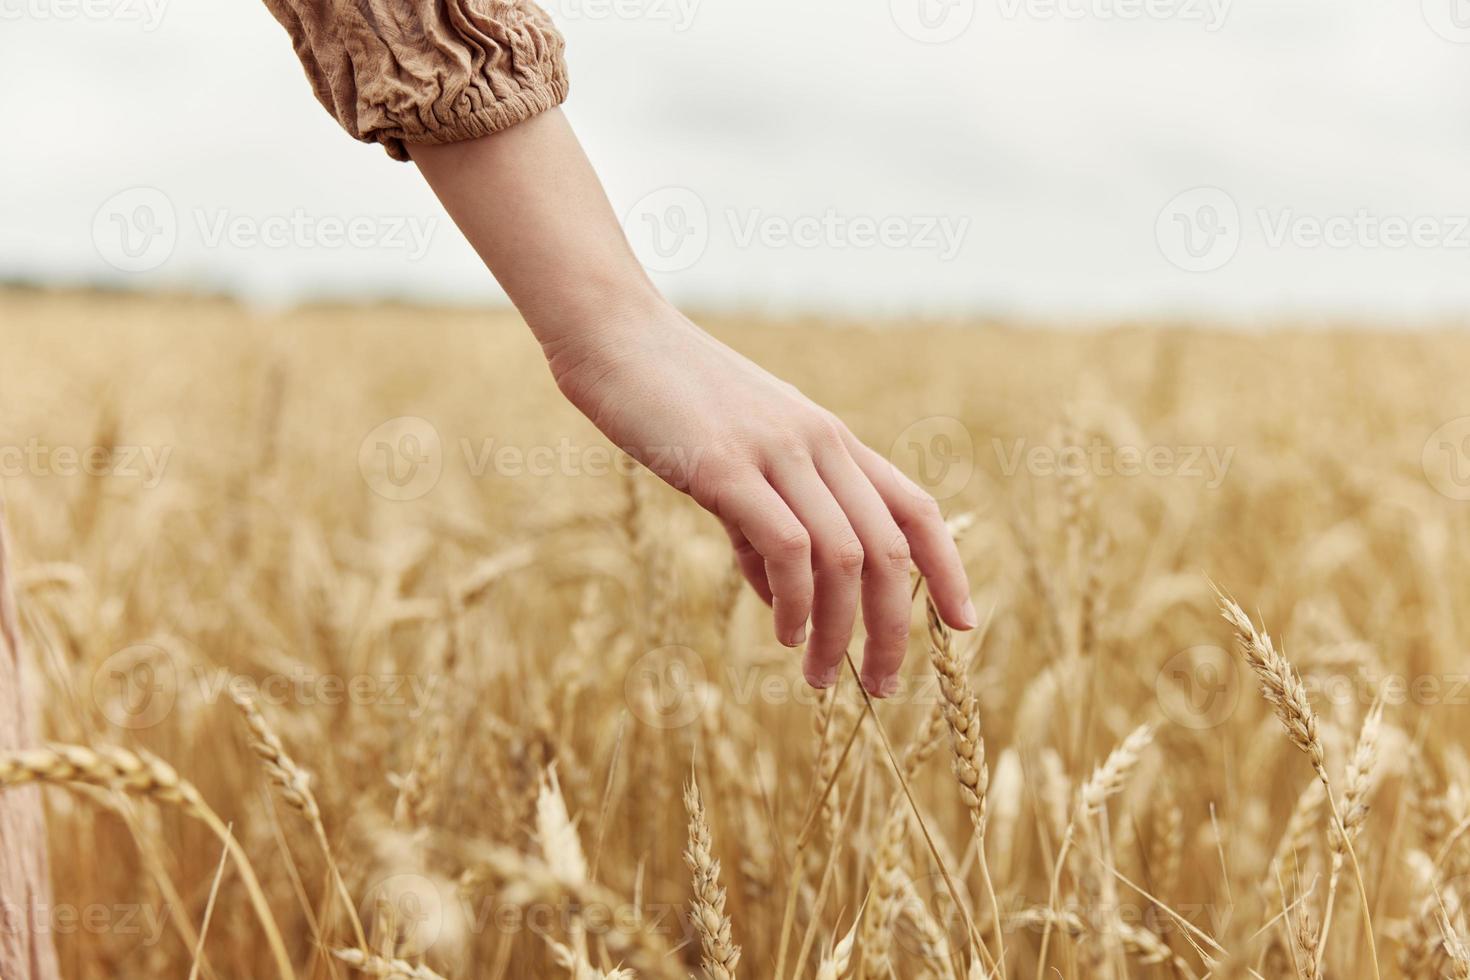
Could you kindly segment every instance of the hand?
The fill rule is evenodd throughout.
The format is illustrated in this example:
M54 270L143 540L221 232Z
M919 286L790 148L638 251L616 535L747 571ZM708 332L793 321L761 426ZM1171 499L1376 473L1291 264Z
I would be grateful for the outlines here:
M910 634L910 556L926 577L940 614L951 627L964 630L977 624L966 575L935 501L875 451L858 441L833 414L707 334L661 301L646 314L623 316L544 345L559 388L605 435L674 487L689 494L725 526L745 578L773 609L776 638L787 646L807 645L802 669L810 685L826 689L837 679L853 630L860 594L867 635L861 674L866 691L881 698L895 693Z
M728 531L745 578L773 608L777 640L792 647L807 643L803 671L813 687L828 688L839 675L861 597L868 637L862 665L862 684L876 697L894 693L910 629L910 555L924 574L943 620L956 629L974 628L976 620L963 567L934 501L875 452L857 441L835 416L703 332L664 302L637 262L591 167L561 112L552 110L489 137L446 144L412 144L409 152L456 223L496 275L541 343L560 388L611 440L718 517Z

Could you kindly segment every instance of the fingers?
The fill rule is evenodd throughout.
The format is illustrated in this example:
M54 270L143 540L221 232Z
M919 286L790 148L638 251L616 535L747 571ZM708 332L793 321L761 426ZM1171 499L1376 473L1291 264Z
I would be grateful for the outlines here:
M875 697L889 697L898 690L898 672L908 648L911 621L910 550L907 540L870 480L841 447L818 460L819 472L848 519L862 546L862 611L867 634L861 676L864 688Z
M910 545L914 562L922 573L941 617L950 627L961 630L974 629L979 623L970 595L970 587L958 550L934 499L882 456L847 433L845 440L849 452L880 495Z
M773 604L773 596L765 568L764 559L735 524L722 518L721 521L730 539L737 562L742 574L754 590L768 606Z
M806 529L772 486L756 473L723 490L717 512L733 529L732 542L738 532L760 557L768 596L772 604L775 631L778 641L788 646L797 646L805 640L806 624L812 610L813 580L810 539ZM755 585L747 558L742 558L741 567Z
M805 449L787 450L776 462L768 455L762 469L722 482L708 482L696 499L722 518L743 573L757 593L772 606L776 638L788 647L807 643L802 671L813 688L829 688L840 672L861 603L867 636L860 681L871 696L888 697L898 691L898 674L909 644L911 621L910 556L925 577L941 618L953 628L967 631L978 624L958 550L933 499L885 459L838 426L818 432Z
M862 544L831 491L808 459L789 462L772 472L772 483L811 536L814 589L812 627L803 662L803 672L809 684L821 690L831 686L836 680L852 636L858 605L864 557Z

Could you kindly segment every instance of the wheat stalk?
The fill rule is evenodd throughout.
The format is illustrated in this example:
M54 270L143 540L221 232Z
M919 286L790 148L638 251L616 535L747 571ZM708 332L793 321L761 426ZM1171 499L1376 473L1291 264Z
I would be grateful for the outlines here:
M1333 922L1336 894L1348 848L1355 844L1367 819L1374 770L1377 764L1378 746L1384 706L1381 699L1376 699L1365 718L1352 756L1345 772L1342 823L1331 825L1329 837L1332 853L1328 892L1315 964L1319 972Z
M1353 867L1362 908L1374 977L1381 978L1371 910L1359 861L1344 826L1325 765L1325 756L1315 715L1305 688L1292 665L1276 651L1269 635L1256 630L1249 617L1236 602L1217 589L1223 617L1236 629L1238 651L1260 680L1264 697L1274 708L1292 743L1307 756L1323 786L1334 823Z
M692 917L701 940L704 968L712 980L734 980L741 950L733 941L730 917L725 914L725 891L720 882L720 863L713 855L712 837L695 779L692 775L684 790L684 803L689 821L689 834L685 860L693 876L694 899L691 905Z
M250 747L285 801L305 818L323 855L359 947L365 949L369 946L360 918L332 853L321 815L320 807L311 788L311 775L292 758L249 694L243 689L232 690L232 697L251 732Z
M1094 771L1078 792L1077 801L1066 827L1053 869L1047 908L1050 914L1057 911L1061 880L1067 857L1074 843L1079 818L1095 816L1101 812L1108 799L1120 792L1153 738L1153 726L1145 724L1131 732ZM1045 974L1054 917L1049 914L1044 924L1037 968L1037 980L1042 980Z
M925 604L930 662L936 674L942 698L941 705L950 736L953 772L959 785L961 798L969 814L976 839L976 849L991 911L993 928L997 946L995 960L1003 977L1006 958L1004 932L1000 919L999 901L988 866L985 844L989 774L980 717L979 702L970 685L965 666L954 649L952 634L940 617L932 597L926 594Z

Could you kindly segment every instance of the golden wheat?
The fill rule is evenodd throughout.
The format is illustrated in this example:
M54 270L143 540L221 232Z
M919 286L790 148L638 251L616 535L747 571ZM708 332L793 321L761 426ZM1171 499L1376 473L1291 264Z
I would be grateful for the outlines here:
M47 799L57 909L135 908L158 928L53 929L66 977L298 975L654 980L729 973L773 979L1072 977L1463 977L1470 923L1470 719L1463 685L1470 516L1453 483L1459 403L1470 336L1451 333L1219 333L1138 327L1078 333L918 324L895 332L831 323L715 322L719 335L786 373L908 473L941 488L985 629L951 634L920 595L901 696L869 707L850 677L820 699L804 688L797 659L769 638L769 611L736 582L720 528L678 494L638 475L561 399L515 318L475 311L332 307L279 311L183 297L58 294L0 289L6 363L4 447L96 447L117 465L147 449L172 453L160 479L6 472L5 489L33 721L58 746L0 755L0 784ZM1177 464L1173 471L1121 472L1124 452ZM1186 472L1211 454L1230 463L1213 482ZM1214 596L1212 579L1239 591L1242 602ZM1234 659L1197 655L1235 642ZM1267 696L1237 698L1242 678Z

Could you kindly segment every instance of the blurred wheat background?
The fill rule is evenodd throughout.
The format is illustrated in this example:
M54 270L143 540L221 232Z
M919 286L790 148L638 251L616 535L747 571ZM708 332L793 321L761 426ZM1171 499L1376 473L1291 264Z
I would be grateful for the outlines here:
M512 315L409 307L314 307L263 315L224 300L13 290L0 293L4 346L0 445L50 449L6 470L5 486L37 725L58 748L7 761L0 779L46 782L56 897L53 924L67 977L342 977L1039 977L1041 954L1064 977L1466 977L1470 921L1470 662L1465 655L1470 509L1457 497L1468 339L1456 333L1224 333L1139 326L1066 334L971 322L876 329L873 323L706 321L713 331L797 384L916 476L940 482L987 628L955 637L928 626L919 584L904 691L868 709L851 678L820 700L802 685L796 656L774 644L764 608L733 578L723 534L686 499L606 457L601 437L556 395L533 341ZM440 472L429 487L379 473L371 434L405 416L428 438L387 443ZM99 476L63 472L62 447L93 454ZM1157 453L1150 472L1123 473L1123 447ZM1045 460L1071 447L1090 462L1056 473ZM536 447L561 447L549 468L528 465Z

